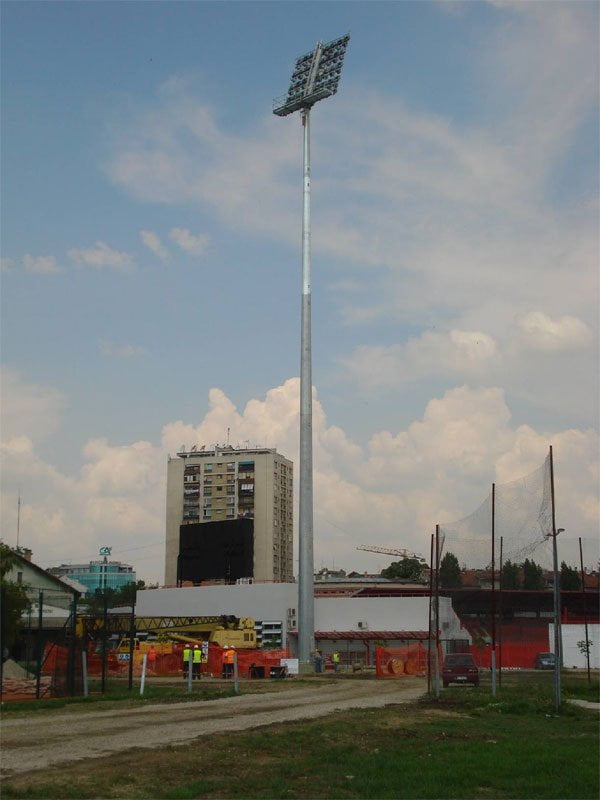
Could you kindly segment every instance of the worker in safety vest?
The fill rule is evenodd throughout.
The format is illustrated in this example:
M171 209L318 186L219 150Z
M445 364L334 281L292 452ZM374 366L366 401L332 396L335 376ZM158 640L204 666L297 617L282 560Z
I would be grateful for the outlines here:
M334 651L332 655L332 660L334 668L334 672L337 672L339 667L340 659L340 655L338 651Z
M200 679L200 666L202 658L202 652L198 645L194 645L193 654L193 679Z
M232 677L233 673L235 651L233 647L226 645L223 654L223 677L228 678Z
M188 677L189 666L189 662L191 649L189 644L185 644L183 651L183 674L184 678Z

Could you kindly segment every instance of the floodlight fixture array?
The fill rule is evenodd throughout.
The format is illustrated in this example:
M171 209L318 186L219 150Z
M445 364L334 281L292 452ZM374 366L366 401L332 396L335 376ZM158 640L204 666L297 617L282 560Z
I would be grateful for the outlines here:
M314 50L298 58L295 65L287 95L274 101L273 113L279 116L286 116L298 110L312 107L318 101L334 95L337 91L340 79L346 49L351 35L347 34L326 44L318 42Z
M310 149L310 110L315 103L337 92L345 52L350 36L346 35L326 44L318 42L314 50L297 59L287 96L274 103L273 113L283 117L300 110L303 129L303 210L302 233L302 277L300 399L299 498L298 653L301 669L309 669L315 645L314 630L314 565L313 542L313 467L312 444L312 357L311 334L311 213L310 198L311 176Z

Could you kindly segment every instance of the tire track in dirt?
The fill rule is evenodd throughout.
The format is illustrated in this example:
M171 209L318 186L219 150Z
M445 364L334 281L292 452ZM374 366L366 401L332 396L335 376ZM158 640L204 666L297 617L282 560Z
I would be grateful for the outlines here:
M144 707L80 713L74 712L43 715L34 714L18 719L3 719L2 724L2 751L0 763L3 775L7 776L46 768L68 762L100 757L137 748L149 749L188 743L203 735L246 730L282 722L315 718L351 708L377 707L414 701L425 693L426 683L420 678L406 678L392 683L383 681L340 680L338 684L295 689L292 684L286 692L250 694L203 702L197 701L174 704L153 704Z

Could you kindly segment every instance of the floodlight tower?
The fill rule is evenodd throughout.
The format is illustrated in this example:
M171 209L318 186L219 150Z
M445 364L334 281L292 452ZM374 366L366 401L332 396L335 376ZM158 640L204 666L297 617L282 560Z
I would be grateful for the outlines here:
M310 110L315 103L337 93L345 53L350 36L348 34L326 44L318 42L313 50L297 59L287 95L274 103L273 113L283 117L300 110L303 129L303 195L302 264L301 346L300 433L299 508L299 586L298 609L298 656L301 664L309 664L314 645L314 566L313 543L313 468L312 445L312 361L311 338L311 261L310 152Z

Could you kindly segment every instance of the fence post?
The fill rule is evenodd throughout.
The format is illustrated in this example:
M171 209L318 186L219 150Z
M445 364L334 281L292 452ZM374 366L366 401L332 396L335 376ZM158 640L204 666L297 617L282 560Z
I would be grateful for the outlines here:
M83 689L83 693L84 697L88 697L88 684L87 661L87 652L83 649L81 654L82 658L82 671Z
M101 691L103 695L105 693L106 679L107 655L107 633L108 617L107 598L106 591L103 592L103 625L101 642L102 640L102 652L101 685Z
M140 696L144 695L145 681L146 673L147 653L143 653L142 664L141 681L140 688Z
M239 693L238 670L238 655L237 650L234 653L233 662L234 684L234 691L237 695Z
M43 614L43 591L39 591L38 606L38 621L37 642L36 687L36 699L40 698L41 669L42 665L42 636Z
M76 625L77 603L77 598L74 594L72 603L71 632L69 645L68 666L68 687L70 696L75 696L75 670L76 662L75 658L76 650Z
M131 611L129 637L129 658L128 681L128 687L131 691L133 687L133 667L134 645L134 640L136 631L135 624L135 606L132 604Z

